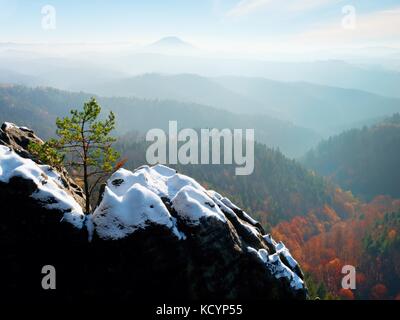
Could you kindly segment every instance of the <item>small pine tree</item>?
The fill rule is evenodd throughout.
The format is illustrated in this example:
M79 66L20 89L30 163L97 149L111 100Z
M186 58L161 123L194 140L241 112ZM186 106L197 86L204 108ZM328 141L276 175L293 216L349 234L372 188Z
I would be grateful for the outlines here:
M56 133L59 139L52 139L42 144L31 143L30 147L30 151L42 161L56 167L64 165L75 170L77 175L81 179L86 198L85 209L86 213L90 212L90 201L94 191L101 181L112 172L119 155L112 147L112 144L116 139L110 136L111 131L115 128L115 117L112 111L104 121L98 121L101 109L95 98L91 98L88 102L84 103L83 111L73 110L70 111L72 117L57 118L56 123L57 128Z

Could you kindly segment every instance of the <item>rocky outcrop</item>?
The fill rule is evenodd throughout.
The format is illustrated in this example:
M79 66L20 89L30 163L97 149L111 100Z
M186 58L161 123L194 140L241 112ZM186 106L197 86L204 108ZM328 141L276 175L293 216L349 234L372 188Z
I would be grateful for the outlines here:
M261 226L246 213L216 192L205 189L194 180L164 166L142 167L133 172L121 169L114 173L107 183L100 203L91 215L84 216L80 204L83 196L65 171L61 173L45 165L37 163L26 149L28 139L38 139L31 130L8 124L3 126L0 132L0 244L2 248L1 281L0 293L7 299L48 299L74 301L81 299L115 299L119 301L167 301L209 299L237 299L254 300L277 299L306 299L307 291L300 268L284 244L275 242L270 235L266 235ZM48 291L41 289L41 268L45 265L53 265L57 272L57 289Z
M49 294L41 289L41 268L45 265L53 264L61 270L82 267L75 254L82 251L87 243L87 232L84 226L85 219L80 204L83 198L78 186L75 185L65 172L59 172L50 167L36 162L27 149L29 141L42 142L31 130L6 123L1 126L0 135L0 252L1 259L0 268L0 295L3 300L36 301ZM69 280L70 285L74 286L73 281Z
M40 165L40 161L31 154L28 149L31 142L41 144L43 143L42 139L36 136L32 129L24 127L19 127L12 123L6 123L8 122L2 124L0 131L0 144L8 147L14 151L17 154L23 158L30 159ZM64 168L57 170L57 174L58 174L65 190L68 193L72 196L81 207L85 207L85 197L82 188L77 185Z

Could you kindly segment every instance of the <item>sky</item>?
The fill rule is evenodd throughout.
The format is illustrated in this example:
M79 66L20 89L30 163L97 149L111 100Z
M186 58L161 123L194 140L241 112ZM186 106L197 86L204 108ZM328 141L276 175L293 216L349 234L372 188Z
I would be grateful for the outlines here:
M306 48L322 48L350 46L383 46L400 47L400 0L217 0L148 0L144 1L100 0L49 0L45 1L31 0L0 0L0 42L43 43L88 43L97 42L104 43L127 42L135 44L145 44L166 36L177 36L198 46L214 50L267 50L272 47L281 49ZM54 28L43 28L42 23L44 18L49 15L49 11L41 12L46 5L50 5L54 10Z

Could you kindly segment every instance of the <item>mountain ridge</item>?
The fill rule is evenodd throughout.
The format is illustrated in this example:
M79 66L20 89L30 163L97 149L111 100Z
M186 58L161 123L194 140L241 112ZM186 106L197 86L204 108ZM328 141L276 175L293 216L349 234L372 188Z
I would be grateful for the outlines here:
M97 84L87 89L98 94L109 96L134 96L147 99L151 98L166 99L203 104L231 112L251 114L264 114L284 121L288 121L316 131L325 136L336 133L343 127L349 127L352 123L389 114L400 111L400 99L391 98L356 89L350 89L305 82L284 82L258 77L229 76L221 77L206 77L193 74L165 74L151 73L122 79L105 83L101 85Z
M340 134L323 141L316 147L307 153L302 160L307 167L321 174L329 177L344 188L350 190L355 194L365 199L370 200L376 196L381 195L389 195L396 198L400 197L398 182L400 178L398 175L397 165L400 160L400 156L398 152L400 145L400 115L397 113L392 116L387 118L368 127L367 126L357 129L348 130Z
M105 111L115 111L117 118L117 133L123 134L132 130L137 130L144 133L153 128L167 129L169 120L177 121L179 128L216 128L220 129L251 128L255 129L256 140L264 142L272 147L279 147L292 156L298 156L302 154L320 140L320 136L311 130L304 128L298 127L291 123L274 119L265 115L251 115L230 113L216 108L190 103L186 103L169 100L145 100L136 98L98 97L100 103ZM14 85L14 86L0 87L0 121L20 122L24 125L33 129L46 139L53 135L55 119L67 115L70 108L76 108L82 105L91 95L86 93L71 92L48 88L32 88ZM153 117L157 113L160 117Z

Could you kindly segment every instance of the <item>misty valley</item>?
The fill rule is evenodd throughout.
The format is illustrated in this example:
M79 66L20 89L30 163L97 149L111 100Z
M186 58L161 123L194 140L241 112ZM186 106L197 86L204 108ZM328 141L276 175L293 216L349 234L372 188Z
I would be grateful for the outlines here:
M259 306L269 315L263 304L268 300L400 300L400 7L393 1L342 3L335 1L249 1L153 2L125 1L78 4L80 8L61 0L43 7L11 0L0 3L0 103L0 248L0 300L39 303L103 303L120 302L149 309L152 316L239 316ZM52 271L51 284L41 285L43 266Z

